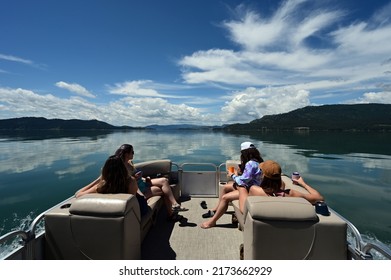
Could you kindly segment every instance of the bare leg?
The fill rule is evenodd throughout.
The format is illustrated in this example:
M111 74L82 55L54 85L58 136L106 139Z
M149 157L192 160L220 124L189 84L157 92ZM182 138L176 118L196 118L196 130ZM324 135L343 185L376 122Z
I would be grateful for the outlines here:
M162 189L157 186L151 186L144 194L147 199L154 196L161 196L163 197L165 206L167 210L168 216L171 216L173 213L171 201L169 199L163 192Z
M174 211L172 209L172 205L168 197L164 195L163 196L164 201L167 211L169 218L173 213Z
M170 185L169 184L168 179L164 178L157 178L153 179L149 179L151 184L151 187L146 191L145 196L149 198L149 197L156 196L163 196L163 197L167 211L170 217L175 213L179 211L185 211L189 210L185 208L180 206L180 204L176 201L174 196ZM179 214L178 217L180 216Z
M171 186L170 186L167 178L154 178L156 179L151 179L152 186L151 189L152 191L152 187L156 187L160 188L164 195L165 196L166 196L172 205L177 205L179 204L176 200L172 192Z
M222 196L217 207L217 209L213 217L200 225L202 228L207 229L216 226L216 223L219 218L225 213L228 207L229 202L230 202L239 198L239 192L240 191L236 190L225 194Z
M233 186L233 181L228 182L222 189L221 189L219 197L219 201L217 205L213 208L210 210L216 212L221 199L222 199L222 197L226 194L235 190L235 188Z
M252 186L249 191L249 195L252 196L267 196L267 195L263 189L262 187L258 186Z
M247 198L249 194L246 188L244 187L238 187L239 195L239 208L242 213L244 212L244 206ZM252 188L251 186L250 190Z

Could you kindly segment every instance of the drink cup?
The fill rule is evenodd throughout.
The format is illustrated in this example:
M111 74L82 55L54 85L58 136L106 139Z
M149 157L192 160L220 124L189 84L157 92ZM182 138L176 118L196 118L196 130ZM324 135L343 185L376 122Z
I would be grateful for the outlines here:
M300 176L299 172L293 172L292 174L292 178L291 176L293 182L293 184L298 184L294 181L293 180L296 180L300 178Z
M228 169L230 173L234 173L235 169L234 170L234 166L229 166Z

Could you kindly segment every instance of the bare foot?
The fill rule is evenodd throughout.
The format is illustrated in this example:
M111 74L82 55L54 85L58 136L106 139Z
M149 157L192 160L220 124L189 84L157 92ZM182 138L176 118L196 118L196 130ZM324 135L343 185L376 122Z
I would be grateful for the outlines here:
M204 229L208 229L213 227L217 225L215 223L205 222L201 224L200 223L200 227Z

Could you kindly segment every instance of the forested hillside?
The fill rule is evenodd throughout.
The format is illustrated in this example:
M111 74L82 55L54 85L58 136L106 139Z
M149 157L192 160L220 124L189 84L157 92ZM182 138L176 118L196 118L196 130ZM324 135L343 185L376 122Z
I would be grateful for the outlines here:
M10 119L0 120L0 130L112 130L122 128L131 128L129 127L116 127L107 123L96 120L79 120L75 119L71 120L53 119L40 118L32 117L24 117L20 118L14 118Z
M307 130L341 130L339 131L351 130L391 131L391 104L356 104L354 105L335 105L309 106L292 111L287 113L274 115L267 115L259 119L253 121L247 124L235 124L224 127L224 130L231 131L259 130L292 130L296 129Z

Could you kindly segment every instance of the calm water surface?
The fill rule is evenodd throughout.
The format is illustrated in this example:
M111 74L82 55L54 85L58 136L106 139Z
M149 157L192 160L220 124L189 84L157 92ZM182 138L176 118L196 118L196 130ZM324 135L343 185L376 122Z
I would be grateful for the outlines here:
M294 171L299 171L307 182L318 189L325 197L328 205L354 223L361 233L390 245L391 241L391 144L391 134L355 133L259 133L252 135L238 135L208 132L183 132L177 131L161 132L134 131L130 132L94 135L44 135L0 135L0 236L13 229L25 227L41 212L71 196L79 189L97 177L105 160L123 143L133 144L135 151L135 162L167 158L179 164L189 162L220 164L228 159L239 159L240 142L251 141L259 148L264 159L272 159L280 162L284 173L289 174Z

